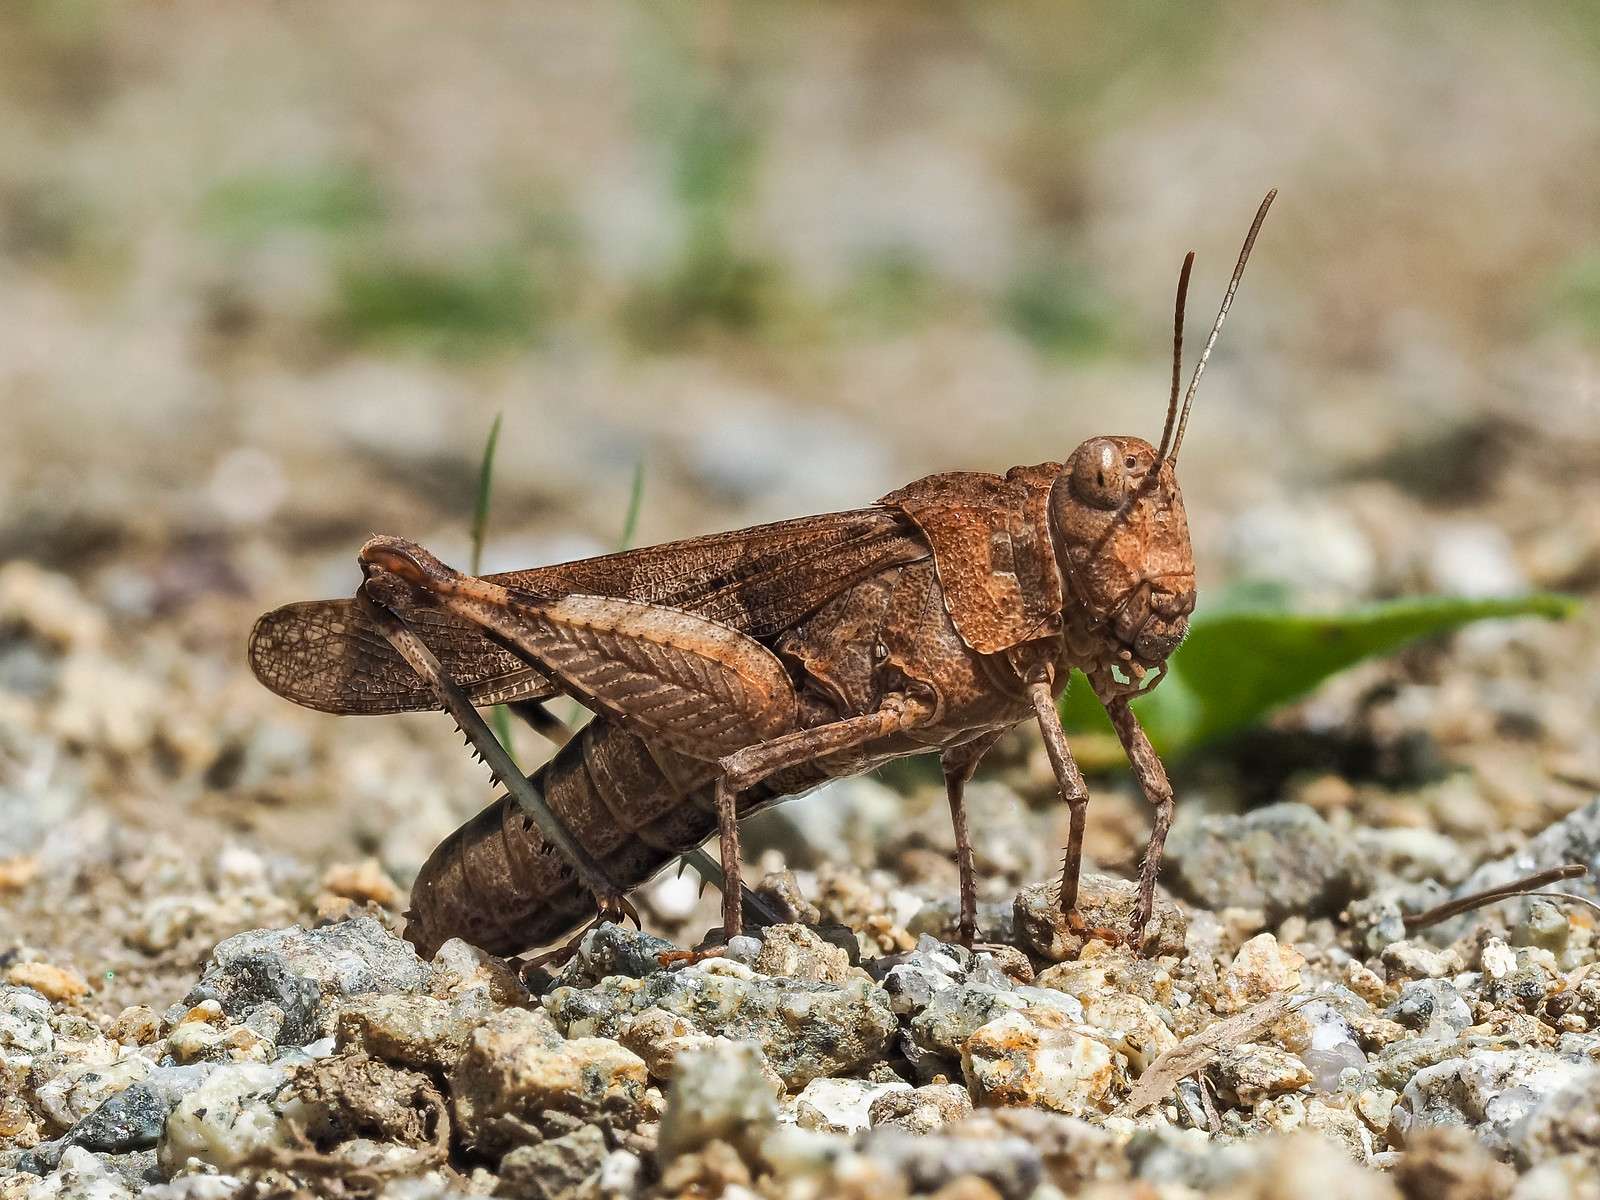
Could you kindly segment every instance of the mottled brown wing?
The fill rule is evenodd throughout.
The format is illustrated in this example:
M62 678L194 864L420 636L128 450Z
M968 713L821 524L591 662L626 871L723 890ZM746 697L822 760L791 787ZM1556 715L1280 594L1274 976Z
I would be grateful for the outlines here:
M489 576L494 582L549 599L577 593L628 598L693 612L761 640L774 636L858 580L887 566L926 558L928 546L901 513L875 508L811 517L700 537L573 562ZM249 653L252 669L263 684L291 701L322 711L345 714L376 714L437 708L432 694L349 599L290 604L262 616L251 635ZM552 696L558 689L540 672L487 639L479 627L421 606L401 613L476 705Z

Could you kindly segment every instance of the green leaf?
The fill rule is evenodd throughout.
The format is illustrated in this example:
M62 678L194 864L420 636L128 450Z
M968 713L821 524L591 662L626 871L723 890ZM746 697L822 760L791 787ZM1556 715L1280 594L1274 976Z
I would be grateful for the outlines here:
M1158 752L1179 755L1256 723L1276 708L1309 693L1326 678L1366 658L1389 653L1418 638L1440 634L1478 620L1526 616L1562 619L1576 612L1581 602L1565 595L1539 594L1508 599L1420 598L1393 601L1339 614L1308 614L1266 609L1229 609L1196 615L1187 638L1170 660L1167 678L1152 692L1132 704ZM1083 675L1075 671L1072 683L1060 704L1068 730L1112 734L1110 724Z

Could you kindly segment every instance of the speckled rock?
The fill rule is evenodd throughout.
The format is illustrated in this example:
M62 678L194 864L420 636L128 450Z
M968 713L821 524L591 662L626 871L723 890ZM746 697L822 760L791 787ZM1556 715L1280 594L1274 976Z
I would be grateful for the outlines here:
M170 1113L183 1096L195 1090L214 1068L213 1064L156 1067L130 1086L111 1095L60 1139L34 1148L28 1157L33 1160L22 1167L40 1173L53 1169L68 1146L79 1146L92 1151L120 1154L156 1146Z
M1524 1121L1510 1131L1509 1138L1517 1161L1523 1166L1533 1166L1568 1155L1576 1155L1600 1167L1600 1065L1589 1065L1543 1099Z
M499 1178L493 1194L515 1200L571 1200L588 1181L599 1175L607 1157L607 1148L604 1136L596 1126L586 1125L567 1134L536 1145L514 1147L503 1157L498 1170Z
M70 1064L34 1091L35 1105L47 1118L56 1131L70 1129L96 1110L110 1097L142 1079L156 1067L153 1061L138 1052L118 1047L114 1058L90 1057Z
M841 983L860 975L859 970L851 966L849 955L841 948L825 941L809 928L795 923L771 926L764 931L760 949L750 965L760 974L818 982Z
M1077 908L1086 928L1081 932L1070 927L1059 906L1057 884L1034 884L1019 892L1013 905L1017 936L1021 943L1041 957L1056 962L1076 958L1090 939L1089 931L1102 928L1122 934L1129 930L1137 901L1137 883L1104 876L1086 874L1081 877ZM1145 930L1143 950L1152 955L1182 954L1187 923L1178 907L1158 892L1150 921Z
M640 978L663 969L658 956L677 949L672 943L624 924L607 922L596 926L584 934L574 955L554 977L555 986L589 987L609 976Z
M1332 915L1366 887L1366 873L1362 859L1350 839L1339 836L1311 807L1283 802L1236 816L1197 816L1187 820L1180 811L1165 850L1172 885L1179 895L1215 911L1229 906L1260 909L1273 925L1290 915L1317 916Z
M1597 1068L1590 1064L1574 1062L1547 1051L1531 1049L1477 1051L1465 1057L1448 1059L1415 1072L1392 1114L1391 1139L1405 1145L1414 1132L1437 1125L1464 1125L1473 1130L1490 1150L1502 1155L1513 1149L1512 1137L1518 1125L1564 1088L1578 1085Z
M803 1128L835 1133L853 1134L871 1126L870 1111L874 1102L887 1094L911 1091L910 1085L903 1082L882 1082L858 1079L816 1079L807 1084L795 1099L794 1108L796 1123Z
M25 1194L28 1200L130 1200L136 1193L132 1185L118 1172L97 1156L79 1147L69 1147L63 1155L57 1170L29 1187Z
M452 938L443 943L428 966L428 991L433 996L463 1005L475 1004L486 1009L526 1003L528 992L513 964L458 939Z
M1253 1107L1263 1099L1298 1090L1312 1082L1312 1073L1299 1058L1275 1046L1258 1043L1246 1043L1226 1050L1216 1060L1216 1074L1223 1087L1240 1106Z
M756 1042L789 1088L798 1089L816 1077L846 1074L875 1062L898 1027L885 992L862 977L841 985L764 977L737 963L715 959L678 971L658 973L640 981L613 977L590 989L559 988L544 998L545 1007L568 1036L619 1036L634 1015L653 1007L684 1018L701 1032Z
M917 1048L951 1058L959 1056L968 1038L980 1027L1001 1014L1031 1006L1056 1010L1073 1022L1084 1020L1084 1008L1077 999L1060 992L1014 984L997 973L971 975L959 985L936 993L926 1007L912 1019L902 1040L909 1058Z
M1471 1007L1452 983L1442 979L1424 979L1407 983L1396 1000L1384 1010L1384 1016L1399 1023L1424 1038L1440 1038L1452 1040L1473 1021Z
M412 947L367 916L316 929L255 930L230 937L215 948L198 982L181 1003L187 1008L215 998L229 1017L242 1021L269 1004L282 1013L274 1039L279 1045L302 1045L332 1032L332 1010L324 1000L366 993L416 992L426 988L429 972Z
M483 1153L494 1154L527 1139L525 1129L541 1127L541 1114L550 1111L608 1125L629 1126L639 1119L649 1076L642 1060L609 1038L579 1036L565 1041L544 1012L506 1008L473 1031L463 1055L449 1074L448 1083L459 1136Z
M459 1060L474 1028L487 1017L474 1006L453 1005L434 997L422 995L390 994L355 998L339 1006L335 1022L336 1043L340 1049L356 1047L373 1056L395 1064L426 1070L449 1071Z
M33 989L0 985L0 1065L27 1068L36 1056L47 1054L54 1048L56 1038L50 1024L51 1003Z
M1140 1071L1163 1053L1177 1045L1178 1039L1168 1025L1160 1009L1140 997L1111 990L1089 992L1082 1001L1082 1022L1119 1046Z
M1056 1009L1026 1008L1007 1012L977 1029L963 1044L961 1062L967 1085L975 1104L1037 1106L1074 1116L1109 1109L1127 1085L1125 1062L1098 1037Z
M1110 991L1133 996L1157 1006L1169 1005L1174 999L1173 977L1164 962L1134 952L1131 948L1095 940L1086 944L1076 960L1054 964L1040 973L1035 981L1037 986L1063 992L1082 1000L1092 994Z
M289 1076L281 1066L251 1063L219 1065L198 1086L180 1099L168 1117L158 1147L158 1162L169 1177L192 1161L223 1170L237 1166L259 1151L288 1146L282 1120L285 1111L275 1103Z
M868 1111L868 1122L873 1128L890 1127L917 1134L927 1134L968 1116L973 1110L971 1096L961 1084L948 1083L928 1085L916 1088L887 1090L873 1099Z
M760 1051L750 1043L719 1040L713 1044L684 1052L677 1059L658 1138L658 1156L666 1164L679 1156L702 1149L714 1140L731 1144L747 1162L757 1158L762 1140L777 1126L776 1100L765 1076Z
M1301 970L1306 960L1292 945L1279 943L1272 933L1262 933L1245 942L1221 975L1216 1002L1219 1012L1238 1012L1279 992L1296 990L1302 983Z

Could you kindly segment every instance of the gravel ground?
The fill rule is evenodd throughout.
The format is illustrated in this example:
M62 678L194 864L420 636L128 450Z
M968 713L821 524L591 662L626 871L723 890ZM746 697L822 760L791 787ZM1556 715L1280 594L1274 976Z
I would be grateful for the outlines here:
M1600 932L1581 898L1502 901L1408 935L1404 915L1551 865L1600 862L1600 274L1596 252L1600 55L1591 5L1238 6L749 6L469 5L442 21L437 4L225 6L19 5L0 14L0 266L8 307L0 329L0 1199L317 1195L1038 1199L1080 1195L1560 1200L1600 1196ZM1589 602L1569 621L1487 623L1350 670L1239 740L1173 764L1179 797L1153 957L1070 936L1048 904L1065 822L1036 736L1003 740L968 793L980 878L981 953L950 945L957 882L942 790L915 770L841 783L750 822L746 869L794 919L700 963L660 965L717 924L717 893L668 874L636 895L647 933L598 929L558 969L522 974L457 942L421 963L401 936L407 889L428 852L491 794L441 716L339 719L298 711L259 688L242 661L251 620L279 602L351 591L354 549L374 530L410 535L462 566L485 430L505 413L486 571L599 553L615 543L636 462L647 466L642 543L863 503L924 473L1059 458L1092 433L1159 433L1172 279L1183 250L1198 247L1190 343L1263 190L1283 189L1199 399L1183 462L1204 609L1238 586L1325 611L1390 597L1568 591ZM1087 847L1096 904L1119 911L1148 820L1111 755L1093 773ZM1561 889L1597 901L1594 877Z
M456 941L423 963L402 938L405 881L436 838L485 794L482 779L436 717L360 722L299 714L253 686L236 658L248 600L202 593L175 620L131 620L70 578L19 561L0 568L0 886L5 906L0 1013L0 1196L332 1195L1038 1197L1122 1193L1137 1180L1165 1195L1295 1196L1312 1184L1375 1197L1588 1196L1600 1185L1600 936L1593 911L1570 899L1505 901L1409 936L1402 915L1552 864L1600 865L1600 802L1594 788L1591 679L1558 666L1593 650L1593 620L1492 625L1341 677L1262 735L1290 747L1333 731L1376 748L1365 775L1301 764L1265 806L1242 806L1238 779L1264 762L1258 746L1186 771L1149 958L1062 929L1048 891L1062 824L1038 750L1019 734L970 794L982 888L979 953L951 944L955 871L938 788L915 777L844 782L753 821L746 848L752 875L795 919L700 962L662 966L661 953L696 944L715 921L716 895L669 873L639 896L650 934L603 926L562 966L523 974ZM1086 894L1092 924L1124 920L1144 820L1124 781L1097 782ZM1592 879L1563 886L1599 900Z

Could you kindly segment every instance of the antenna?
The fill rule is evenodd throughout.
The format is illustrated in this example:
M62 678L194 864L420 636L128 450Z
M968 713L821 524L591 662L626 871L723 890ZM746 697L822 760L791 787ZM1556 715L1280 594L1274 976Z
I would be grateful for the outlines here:
M1277 192L1276 187L1267 193L1259 208L1246 237L1216 319L1198 362L1185 396L1169 461L1176 462L1183 438L1191 406L1202 374L1234 298L1258 233Z
M1174 427L1181 385L1182 347L1187 293L1196 252L1190 251L1186 255L1181 268L1177 289L1174 321L1172 377L1168 408L1160 446L1156 457L1158 462L1165 459Z

